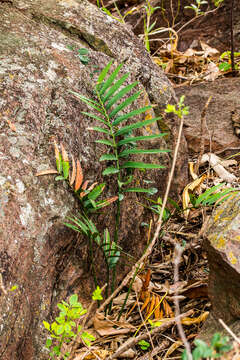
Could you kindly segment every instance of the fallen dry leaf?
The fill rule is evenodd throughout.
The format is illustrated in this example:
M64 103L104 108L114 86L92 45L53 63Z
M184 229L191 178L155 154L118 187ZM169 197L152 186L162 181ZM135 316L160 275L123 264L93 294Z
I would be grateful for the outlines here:
M53 174L58 174L58 171L54 169L49 169L40 171L38 173L37 172L35 176L39 176Z
M99 335L104 336L114 335L121 334L125 334L136 328L127 322L123 322L111 320L105 317L104 314L100 313L96 313L96 314L93 321L94 327L94 328L98 333Z

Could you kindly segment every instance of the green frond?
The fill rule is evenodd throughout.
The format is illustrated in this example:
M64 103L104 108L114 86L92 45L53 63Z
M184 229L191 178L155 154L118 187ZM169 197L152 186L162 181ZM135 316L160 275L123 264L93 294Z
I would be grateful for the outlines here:
M99 113L104 114L104 113L101 107L100 108L98 103L94 101L94 102L82 95L72 91L69 91L83 102L87 104L90 107L94 109L99 112Z
M95 140L96 143L98 143L113 147L114 147L113 142L109 140L105 139L100 139L102 140Z
M99 117L91 113L85 112L81 112L82 114L92 118L103 123L107 126L109 127L109 125L106 121Z
M119 155L119 157L124 157L133 154L156 154L165 152L169 152L171 150L165 149L167 150L163 149L125 149L127 150L123 150Z
M148 110L149 110L153 107L151 106L148 106L141 108L130 112L126 114L120 116L115 119L112 124L114 126L119 125L121 122L126 120L130 118L138 115L147 111Z
M112 84L116 78L123 65L124 64L120 64L110 75L102 87L99 92L101 96L102 96L105 92Z
M131 143L139 141L148 141L150 140L160 138L167 134L165 133L160 133L162 134L157 134L145 136L130 137L124 138L126 139L120 140L117 144L117 146L122 146L122 145Z
M92 130L103 133L110 135L110 132L107 130L103 128L96 126L88 128L88 130Z
M135 129L136 129L149 125L154 122L162 118L160 117L156 118L153 118L148 120L140 121L130 125L123 127L116 132L115 135L116 136L118 136L126 134Z
M153 164L141 162L127 161L120 167L123 168L127 168L150 169L156 169L165 168L165 166L157 164Z
M114 167L107 167L102 173L102 175L106 175L115 174L119 172L119 169L118 169Z
M105 66L104 68L99 75L97 82L97 84L101 84L105 78L113 62L113 60L112 60L107 64L106 68Z
M69 174L69 166L70 168L69 163L69 161L62 161L63 176L65 180L68 178Z
M107 103L105 102L118 90L128 77L129 75L129 73L125 74L114 84L113 85L102 99L103 103Z
M104 154L100 157L99 161L112 161L110 160L114 161L114 160L116 161L117 159L115 155L113 154Z
M113 96L105 106L106 109L108 110L118 101L123 98L123 96L133 89L138 83L138 81L135 82L126 86L122 89L114 96Z
M109 115L110 120L111 119L114 118L117 113L122 110L136 100L140 95L142 91L139 91L137 92L128 98L123 102L116 107Z

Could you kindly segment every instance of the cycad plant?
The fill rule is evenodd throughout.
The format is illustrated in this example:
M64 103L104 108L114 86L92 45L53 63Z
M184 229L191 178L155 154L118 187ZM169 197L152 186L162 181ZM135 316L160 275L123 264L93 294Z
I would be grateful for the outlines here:
M130 156L141 154L157 154L170 151L169 150L156 148L154 149L145 149L137 145L141 142L148 141L159 138L166 134L161 133L144 136L139 136L133 133L135 130L150 125L161 118L154 118L137 121L132 120L137 116L150 110L153 106L145 106L132 111L128 111L127 107L139 98L141 91L131 92L138 85L137 81L124 86L124 82L128 79L129 73L118 77L123 64L118 65L111 73L110 69L113 61L110 61L100 74L94 88L94 99L90 99L78 93L71 91L76 97L88 105L89 108L93 109L93 112L81 112L85 115L98 122L98 126L93 126L88 129L101 133L103 135L102 139L96 140L97 143L104 144L107 150L100 158L99 161L108 163L102 174L104 175L115 176L118 188L118 193L115 230L114 237L115 244L118 244L118 238L120 218L120 203L126 192L144 192L152 195L158 190L154 188L147 189L140 187L128 187L133 180L133 169L159 169L165 167L160 164L147 163L142 161L132 161ZM113 163L109 166L109 162Z

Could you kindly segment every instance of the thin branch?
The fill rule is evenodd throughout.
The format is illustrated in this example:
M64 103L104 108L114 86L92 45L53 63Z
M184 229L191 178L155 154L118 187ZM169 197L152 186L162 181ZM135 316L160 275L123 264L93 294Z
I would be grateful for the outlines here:
M174 302L175 308L175 314L178 331L187 353L187 358L188 360L192 360L191 348L189 343L187 339L182 325L180 319L180 310L178 294L178 288L179 287L175 286ZM177 284L179 281L179 265L181 261L181 257L185 247L181 247L176 241L175 246L175 251L173 260L174 266L174 284Z
M224 328L233 338L240 346L240 340L232 331L224 322L222 319L218 319L220 324L224 327Z

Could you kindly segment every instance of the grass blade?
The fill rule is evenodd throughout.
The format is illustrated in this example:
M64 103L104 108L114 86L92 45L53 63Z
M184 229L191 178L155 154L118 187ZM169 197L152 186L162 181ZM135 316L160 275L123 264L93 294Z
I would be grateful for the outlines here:
M143 188L127 188L129 189L124 189L123 192L133 192L148 193L150 195L152 195L158 192L158 189L156 188L151 188L147 189Z

